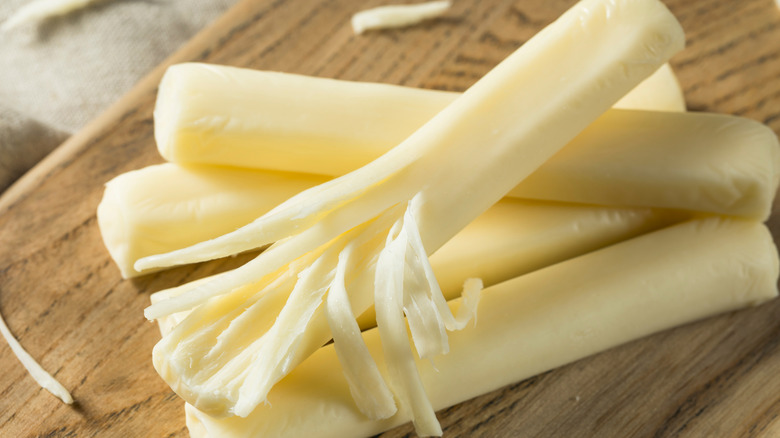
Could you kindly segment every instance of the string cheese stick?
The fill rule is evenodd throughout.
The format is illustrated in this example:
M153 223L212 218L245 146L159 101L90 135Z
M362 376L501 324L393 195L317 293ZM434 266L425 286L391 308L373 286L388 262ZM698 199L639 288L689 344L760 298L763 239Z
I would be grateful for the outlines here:
M139 275L132 265L142 257L183 248L203 240L214 238L238 228L270 210L281 201L325 179L316 176L207 167L183 168L171 162L126 173L109 182L97 212L98 224L106 247L125 278ZM531 267L542 267L537 260L559 261L557 254L576 255L577 248L594 248L627 236L632 228L647 229L645 221L666 223L683 215L643 208L608 208L505 199L470 224L432 256L435 268L439 259L446 259L455 272L471 272L468 267L483 266L479 272L474 271L469 276L479 277L491 284L507 266L503 261L527 260ZM441 287L454 293L466 277L451 280L440 277Z
M362 34L364 31L373 29L394 28L410 26L442 15L451 7L451 1L433 1L433 2L405 5L396 5L382 6L375 8L362 11L353 15L351 22L353 29L356 34Z
M643 336L713 315L764 302L777 296L778 257L771 235L763 225L754 222L713 218L689 222L645 235L529 274L485 289L478 312L478 325L450 334L451 353L437 359L435 368L425 360L418 363L425 388L434 406L438 410ZM382 421L371 421L362 416L352 401L333 348L329 345L320 349L277 385L269 395L269 404L260 406L247 417L213 418L187 405L187 426L192 437L247 438L261 436L285 437L342 438L370 436L409 421L407 412ZM383 360L376 329L362 333L369 348L382 365ZM185 315L178 315L160 323L173 325ZM449 304L457 307L457 299Z
M155 115L155 135L161 154L171 161L220 164L339 176L376 158L446 105L456 94L375 84L366 84L197 64L184 64L170 68L161 85ZM780 166L776 137L771 129L751 120L722 115L632 113L612 110L508 194L512 196L604 205L690 209L766 220L777 184L772 184ZM629 103L637 108L652 108L669 94L681 96L672 75L670 80L658 79L636 88ZM291 92L300 93L300 98L289 100Z
M169 67L160 84L154 112L155 139L159 152L168 161L183 163L221 164L233 166L339 176L366 164L402 141L458 97L460 93L411 88L385 84L355 82L196 63L185 63ZM685 103L674 73L667 64L616 103L615 108L669 111L684 111Z
M180 395L215 414L247 416L264 399L272 386L330 337L323 311L311 306L321 302L321 284L313 281L311 290L274 286L294 276L305 285L322 258L329 258L355 241L361 241L355 260L346 270L353 314L361 314L374 300L398 303L399 289L405 304L410 292L406 286L407 278L417 278L427 290L415 296L428 301L418 309L435 309L436 323L451 331L462 324L449 310L434 278L426 255L437 249L573 138L683 46L683 32L669 11L656 0L587 0L579 3L522 47L401 144L373 162L349 174L297 195L249 225L222 237L186 249L138 260L137 270L208 259L241 251L282 239L252 261L218 279L178 297L151 306L144 312L149 319L198 306L192 314L154 348L155 369ZM402 411L409 409L419 434L437 434L441 430L425 397L410 354L400 354L406 335L398 311L387 307L376 311L387 324L379 324L388 347L398 354L388 364L392 377L389 383ZM264 315L280 315L271 328L256 333L245 348L224 349L230 337L218 334L232 325L243 326L262 303L289 296L281 310L272 305ZM419 356L428 358L448 350L445 336L434 342L414 340ZM421 317L414 308L404 307L409 318ZM254 284L258 290L244 290ZM213 349L196 346L216 345Z

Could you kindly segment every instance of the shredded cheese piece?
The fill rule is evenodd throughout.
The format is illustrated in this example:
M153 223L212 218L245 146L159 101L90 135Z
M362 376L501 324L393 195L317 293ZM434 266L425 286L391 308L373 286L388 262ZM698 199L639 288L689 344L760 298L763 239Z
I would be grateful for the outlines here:
M320 303L333 278L333 272L329 270L333 264L333 251L327 251L298 275L298 279L286 303L273 325L267 333L257 355L260 360L273 363L276 367L256 367L250 371L239 391L239 397L235 407L237 415L246 416L261 402L274 383L271 372L278 371L287 375L290 361L285 358L292 356Z
M35 360L21 345L12 334L0 314L0 331L13 352L17 357L28 372L39 385L54 395L67 404L73 404L74 400L68 390L51 375L40 366Z
M420 436L442 436L442 431L433 408L424 390L408 339L403 315L405 262L408 242L405 226L398 230L401 223L399 220L388 235L386 247L381 251L377 264L375 287L375 298L378 328L392 386L403 406L409 408L416 433Z
M25 24L44 20L55 16L64 15L85 7L92 3L101 0L38 0L25 5L10 17L0 26L0 30L7 31Z
M365 30L376 29L406 27L423 21L441 16L451 7L451 1L434 1L425 3L410 5L393 5L374 8L362 11L354 14L351 21L353 29L356 34L362 34Z
M361 335L361 331L358 325L350 305L345 283L346 270L355 245L351 244L340 254L333 285L329 290L326 305L326 314L334 343L334 347L342 367L343 373L348 383L352 397L360 411L369 418L377 420L391 417L397 411L392 394L385 382Z
M407 336L404 320L405 312L417 355L421 358L429 358L450 352L446 330L459 330L464 328L471 317L475 315L481 287L481 280L470 280L456 319L452 313L434 276L414 218L413 210L420 199L418 195L410 201L402 219L398 220L388 235L385 248L380 252L376 267L375 286L375 297L377 321L388 366L391 382L404 406L410 408L415 429L420 436L441 435L441 429L423 388Z

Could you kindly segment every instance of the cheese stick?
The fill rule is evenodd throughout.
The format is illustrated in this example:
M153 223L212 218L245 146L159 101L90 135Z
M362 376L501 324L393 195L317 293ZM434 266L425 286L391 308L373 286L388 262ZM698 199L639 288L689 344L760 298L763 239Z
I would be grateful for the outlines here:
M171 162L126 173L109 182L97 212L98 222L105 245L125 279L141 274L132 265L142 257L186 247L195 243L222 235L248 223L291 196L324 180L322 176L220 168L208 166L182 167ZM444 289L454 293L469 276L482 278L490 284L522 273L510 267L523 265L536 269L683 218L682 213L641 208L612 208L522 200L508 198L489 210L463 230L432 257L437 274L447 270L469 275L447 276L438 278Z
M499 284L484 290L476 325L450 335L451 353L436 359L436 369L429 361L418 361L422 381L434 407L438 410L643 336L723 312L761 303L777 296L778 261L776 248L766 227L756 222L711 218L681 224L645 235ZM408 412L400 412L387 420L372 421L363 416L353 403L332 344L320 349L275 386L268 397L269 404L259 406L247 417L212 418L188 405L186 409L188 427L192 437L336 437L341 438L370 436L409 421ZM377 330L369 330L362 334L375 358L382 364L383 359ZM457 308L459 299L449 304Z
M208 163L339 176L365 164L383 153L457 96L456 94L376 84L366 84L197 64L184 64L172 67L163 79L155 111L155 134L159 150L167 160L183 163ZM727 115L611 110L513 190L508 196L614 206L630 206L685 209L766 220L777 185L780 156L774 131L756 121ZM663 102L667 93L635 92L629 103L646 109ZM660 90L671 89L670 81L654 79L650 84ZM284 98L295 90L297 99Z
M682 114L615 110L605 114L567 147L561 150L541 168L516 187L509 195L527 198L614 205L677 208L764 220L769 217L780 176L780 150L777 137L769 127L750 119L707 113L686 113Z
M198 63L185 63L169 67L160 83L154 114L155 138L160 153L167 161L207 163L338 176L362 166L398 144L458 97L460 93L420 89L384 84L354 82ZM616 108L680 111L685 109L682 93L671 68L665 65L620 101Z

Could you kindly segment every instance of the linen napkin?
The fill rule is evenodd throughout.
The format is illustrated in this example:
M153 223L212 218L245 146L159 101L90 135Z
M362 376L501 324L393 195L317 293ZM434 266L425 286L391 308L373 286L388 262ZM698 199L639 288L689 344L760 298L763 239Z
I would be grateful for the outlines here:
M0 193L12 182L70 135L75 132L131 88L137 81L200 30L234 4L238 0L103 0L61 17L55 17L0 33ZM2 0L0 4L0 21L4 21L30 0Z

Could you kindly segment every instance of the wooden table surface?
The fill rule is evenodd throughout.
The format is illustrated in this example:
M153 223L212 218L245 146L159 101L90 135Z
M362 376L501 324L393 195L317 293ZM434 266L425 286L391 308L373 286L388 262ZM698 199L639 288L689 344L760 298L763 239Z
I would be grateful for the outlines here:
M151 292L237 264L240 260L218 261L123 282L102 244L94 215L105 182L122 172L162 161L153 144L152 110L157 84L166 64L194 60L354 80L372 81L462 91L569 6L574 0L457 0L448 17L420 27L354 36L349 24L350 15L363 7L386 3L378 0L244 0L138 84L134 90L62 146L0 198L0 310L22 344L71 391L78 403L67 407L34 383L4 343L0 347L0 436L88 437L186 437L182 403L153 371L150 351L159 337L156 326L141 316ZM756 308L732 313L664 332L577 362L438 413L448 437L671 437L780 437L780 300ZM687 31L688 48L673 59L691 109L736 114L762 121L780 133L780 12L772 0L666 0ZM409 425L384 434L388 437L409 436L413 431ZM775 237L780 236L780 214L769 220Z

